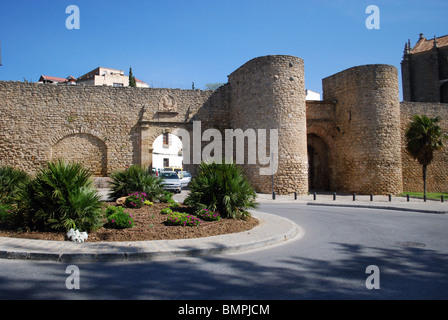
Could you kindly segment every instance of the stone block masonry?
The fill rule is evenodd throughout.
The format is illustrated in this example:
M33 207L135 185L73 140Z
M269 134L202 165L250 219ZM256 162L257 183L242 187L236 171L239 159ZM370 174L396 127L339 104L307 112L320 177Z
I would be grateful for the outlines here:
M338 133L335 139L334 151L335 155L335 179L334 184L336 189L345 192L364 194L376 193L381 194L399 194L402 190L402 177L400 117L400 108L398 90L398 72L396 68L388 65L368 65L351 68L323 80L324 100L335 101L336 105L335 114L335 123Z
M228 83L215 91L93 86L79 85L75 86L14 82L0 82L0 165L11 165L33 174L48 161L60 158L81 162L96 176L108 176L113 172L134 164L152 166L152 144L157 137L167 131L173 134L192 133L195 121L200 122L202 132L208 129L217 129L224 137L226 129L251 129L278 130L278 168L274 175L274 191L278 194L307 194L311 188L319 190L365 194L397 194L403 191L419 191L422 187L421 170L416 162L407 155L404 149L404 130L414 114L438 115L442 117L442 128L448 132L448 104L399 102L398 72L395 67L387 65L369 65L354 67L323 79L323 101L306 101L304 63L301 58L284 55L257 57L230 74ZM430 191L448 191L448 155L446 150L437 154L428 172L428 187ZM268 193L272 192L272 177L259 175L262 164L247 164L241 165L257 192ZM197 166L191 153L186 169L194 174ZM203 140L199 149L190 145L190 150L200 151L211 142ZM272 150L268 136L266 151ZM245 159L249 149L245 142Z
M250 61L229 76L229 82L231 90L231 127L245 130L249 128L260 129L278 129L278 170L274 177L274 190L272 190L272 177L257 175L258 166L245 166L252 183L261 192L268 193L273 191L282 194L297 192L305 195L308 191L308 170L306 130L306 117L304 63L302 59L290 56L265 56Z
M146 158L147 163L142 163L142 154L151 154L152 143L158 135L162 134L166 128L183 127L198 110L210 98L211 92L187 90L136 88L121 88L90 86L47 85L31 83L11 82L0 82L0 164L14 166L34 174L46 161L62 158L69 160L79 160L96 175L105 176L116 170L121 170L132 164L150 165L150 157ZM177 102L177 109L169 112L159 109L159 101L165 96L174 96ZM145 139L141 139L143 128L142 122L148 123L150 133Z

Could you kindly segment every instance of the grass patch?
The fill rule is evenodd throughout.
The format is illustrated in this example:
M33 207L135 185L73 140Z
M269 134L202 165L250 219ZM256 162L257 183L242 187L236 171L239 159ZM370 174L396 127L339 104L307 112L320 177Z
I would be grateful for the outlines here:
M443 195L445 200L448 200L448 193L431 193L427 192L427 199L440 200L441 200L441 196ZM420 198L423 199L423 192L405 192L399 195L402 196L406 196L409 194L410 197Z

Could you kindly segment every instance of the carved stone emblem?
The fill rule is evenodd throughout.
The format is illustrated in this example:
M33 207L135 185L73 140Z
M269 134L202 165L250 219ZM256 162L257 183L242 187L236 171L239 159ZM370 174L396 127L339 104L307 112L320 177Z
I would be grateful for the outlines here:
M160 99L159 104L159 111L162 112L175 112L177 108L177 103L174 97L173 97L169 95L165 95Z

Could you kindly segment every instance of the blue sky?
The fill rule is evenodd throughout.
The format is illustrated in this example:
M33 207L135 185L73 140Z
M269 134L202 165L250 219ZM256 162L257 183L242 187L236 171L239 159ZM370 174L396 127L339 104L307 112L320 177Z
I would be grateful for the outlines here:
M206 83L227 82L227 76L246 62L256 57L274 54L297 55L305 60L306 88L320 92L323 78L353 66L378 63L395 65L399 70L405 42L409 39L415 44L421 32L428 38L448 34L448 0L417 1L413 0L231 0L222 1L186 0L161 1L143 0L118 1L114 0L2 0L0 6L0 33L2 66L0 70L0 81L37 81L42 74L63 77L70 75L77 77L99 66L121 69L127 74L131 65L136 77L156 87L169 87L190 89L193 81L196 88L204 89ZM66 28L66 8L70 5L78 5L80 12L80 30L70 30ZM370 30L366 28L366 9L371 4L380 8L380 30Z

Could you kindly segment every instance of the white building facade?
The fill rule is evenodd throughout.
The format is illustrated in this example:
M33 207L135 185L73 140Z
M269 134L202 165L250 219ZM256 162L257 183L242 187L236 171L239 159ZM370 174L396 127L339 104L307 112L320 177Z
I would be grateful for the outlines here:
M156 138L153 144L153 160L152 164L153 168L158 169L162 169L168 167L178 167L183 168L182 143L180 138L170 133L165 133Z

